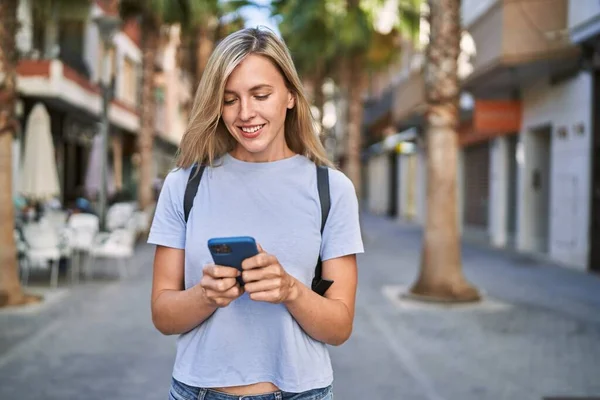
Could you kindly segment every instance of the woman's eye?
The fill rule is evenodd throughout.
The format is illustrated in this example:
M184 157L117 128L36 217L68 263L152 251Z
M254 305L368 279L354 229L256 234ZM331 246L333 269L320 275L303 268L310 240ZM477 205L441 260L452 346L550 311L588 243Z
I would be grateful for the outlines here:
M235 103L236 99L231 99L229 100L224 100L224 104L227 105L231 105Z
M268 95L256 95L255 98L260 101L263 101L269 98L270 94L266 94Z

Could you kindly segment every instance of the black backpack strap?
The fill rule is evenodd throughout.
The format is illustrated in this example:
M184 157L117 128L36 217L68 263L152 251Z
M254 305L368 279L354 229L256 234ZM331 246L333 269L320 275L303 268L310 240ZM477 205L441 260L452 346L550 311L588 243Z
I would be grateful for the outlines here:
M316 170L317 172L317 183L322 216L321 223L321 236L322 236L331 206L330 192L329 187L329 172L327 167L323 166L317 166ZM315 268L315 275L312 282L312 290L323 296L328 289L333 283L333 281L322 279L322 262L320 256L319 256L317 264Z
M185 222L187 223L190 212L193 205L194 199L196 195L205 167L204 165L194 164L191 169L190 173L186 187L184 198L184 212Z

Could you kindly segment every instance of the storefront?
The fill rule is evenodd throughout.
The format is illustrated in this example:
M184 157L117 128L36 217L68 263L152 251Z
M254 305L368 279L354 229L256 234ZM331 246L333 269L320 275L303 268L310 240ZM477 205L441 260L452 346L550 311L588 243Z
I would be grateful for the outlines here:
M521 124L521 102L512 100L475 100L472 117L469 121L464 121L459 130L459 143L461 147L461 159L459 180L461 212L463 225L463 233L467 236L485 240L498 247L510 246L514 241L516 226L516 194L517 190L516 167L516 150L518 134Z

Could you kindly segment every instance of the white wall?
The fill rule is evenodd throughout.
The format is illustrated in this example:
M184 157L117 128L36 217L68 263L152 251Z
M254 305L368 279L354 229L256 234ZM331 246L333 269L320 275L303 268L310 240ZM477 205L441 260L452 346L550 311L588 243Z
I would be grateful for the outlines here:
M578 28L600 17L600 1L596 0L569 0L568 19L568 23L569 29Z
M507 225L508 203L509 184L508 179L508 142L507 137L499 137L492 140L490 148L490 200L488 212L490 242L493 246L500 247L504 247L507 243Z
M549 230L551 214L549 206L552 201L550 188L556 185L552 177L551 168L551 145L554 128L546 123L529 125L521 134L523 142L523 156L521 166L521 178L522 184L519 225L518 238L518 248L523 251L528 251L540 253L550 253L550 234ZM539 181L534 188L535 179ZM537 178L534 178L534 174L538 174Z
M389 208L389 179L390 169L389 156L388 152L383 154L375 155L370 158L368 162L368 208L370 212L377 214L385 214Z
M33 31L32 12L30 4L30 0L20 0L17 9L17 18L20 26L16 36L16 46L19 52L24 53L31 51L33 44Z
M530 165L535 162L536 154L531 149L534 139L528 132L533 128L551 123L553 127L551 148L549 246L550 257L585 271L589 244L589 217L591 125L591 76L585 72L570 80L553 86L543 81L523 90L523 121L521 134L524 150L518 166L519 186L517 239L520 248L531 248L533 244L527 234L532 231L534 222L526 211L526 203L534 200L529 187ZM558 127L567 127L567 138L556 137ZM583 125L583 134L575 133L575 127Z
M500 0L462 0L461 13L462 20L464 28L467 28L476 21L496 3Z
M99 79L101 72L99 69L100 64L98 59L102 44L98 29L93 20L96 17L103 14L102 8L94 4L90 12L85 31L84 58L90 68L91 80L95 82ZM123 32L119 31L113 37L112 42L115 48L117 75L115 93L119 96L122 92L123 83L121 79L123 75L122 71L124 58L127 57L136 63L141 65L141 51L133 41Z
M90 18L88 18L84 32L84 52L83 57L89 68L91 81L96 82L100 76L100 71L98 70L99 64L98 58L101 44L100 40L100 36L96 25L92 22L92 18L100 14L101 12L100 8L95 4L92 8Z

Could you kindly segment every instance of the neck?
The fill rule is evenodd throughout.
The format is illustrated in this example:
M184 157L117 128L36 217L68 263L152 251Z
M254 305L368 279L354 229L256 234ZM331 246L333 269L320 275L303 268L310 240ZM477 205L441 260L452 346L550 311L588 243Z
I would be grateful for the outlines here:
M231 156L241 161L248 162L271 162L289 158L296 154L285 144L281 148L268 149L259 153L252 153L248 151L238 144L233 151L229 152Z

